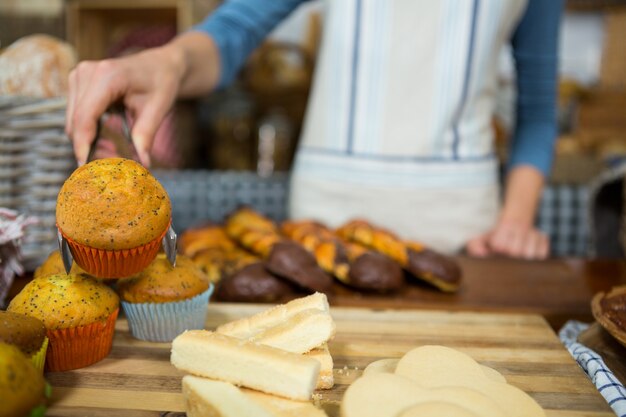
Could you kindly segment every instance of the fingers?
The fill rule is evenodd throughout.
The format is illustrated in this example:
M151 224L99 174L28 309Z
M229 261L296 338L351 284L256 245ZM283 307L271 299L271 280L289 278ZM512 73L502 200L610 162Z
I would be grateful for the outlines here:
M149 152L151 148L154 137L160 125L171 106L171 95L159 93L150 98L139 111L131 133L140 161L144 166L149 167L151 162Z
M537 229L531 228L517 227L509 225L502 225L495 228L493 233L487 244L494 253L516 258L521 258L531 260L548 258L549 250L549 242L547 236Z
M72 127L72 123L77 92L78 87L77 80L78 75L77 72L77 68L74 68L70 73L68 81L68 95L66 111L65 124L65 131L67 135L71 138Z
M549 245L547 236L541 232L537 230L532 230L527 236L523 253L523 257L527 259L543 259L547 258L549 250Z
M492 253L488 245L489 234L484 234L486 235L479 236L470 240L466 245L466 251L470 256L479 257L486 257Z
M66 124L67 132L72 140L77 161L79 165L85 164L90 146L94 139L96 134L98 120L108 107L112 103L120 97L125 89L126 81L121 73L121 66L113 61L107 60L96 62L82 62L74 71L70 81L70 93Z

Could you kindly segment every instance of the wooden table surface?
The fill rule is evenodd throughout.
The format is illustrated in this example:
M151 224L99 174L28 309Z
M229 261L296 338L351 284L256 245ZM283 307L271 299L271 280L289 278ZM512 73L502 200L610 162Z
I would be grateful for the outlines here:
M463 280L460 292L453 294L444 294L424 285L418 284L408 285L398 293L386 295L360 294L338 285L335 286L336 293L331 299L331 304L339 306L360 306L376 308L393 308L397 309L414 308L539 314L545 318L554 330L558 330L567 320L574 319L589 322L593 321L590 304L593 295L600 291L605 291L616 285L626 284L626 261L607 260L559 259L536 262L507 259L478 259L461 257L457 258L463 270Z
M610 417L614 415L608 405L560 342L546 321L538 315L519 315L500 313L478 313L438 311L408 311L331 307L331 312L337 324L337 335L328 345L334 360L335 388L317 392L319 403L331 417L338 417L338 405L348 385L361 375L363 369L374 360L401 356L412 348L425 344L440 344L466 352L479 362L499 370L510 383L527 392L545 409L548 417ZM47 417L85 416L100 417L116 415L130 417L178 416L185 410L181 389L182 374L169 363L170 344L140 341L131 337L126 320L118 319L112 352L107 358L87 368L66 372L47 373L46 377L52 386L53 398ZM211 329L222 323L260 311L268 306L217 303L210 305L205 328Z
M406 309L435 309L496 312L527 313L538 314L546 318L553 329L558 330L568 319L576 319L587 322L593 321L590 306L590 300L597 291L605 291L616 285L626 284L626 261L609 260L557 259L538 262L504 259L478 259L459 257L459 261L463 271L463 280L460 292L453 294L444 294L424 285L417 283L405 286L404 290L391 294L365 294L351 290L339 284L334 285L335 294L330 297L331 305L336 306ZM30 277L27 276L17 280L8 297L15 295Z

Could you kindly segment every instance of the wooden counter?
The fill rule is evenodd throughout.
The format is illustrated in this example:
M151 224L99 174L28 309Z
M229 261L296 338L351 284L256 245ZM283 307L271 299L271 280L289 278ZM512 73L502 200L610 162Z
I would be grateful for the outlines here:
M404 309L433 309L520 313L531 313L544 316L553 329L558 330L569 318L589 322L593 321L590 308L590 301L593 295L599 291L605 291L616 285L626 284L626 261L608 260L558 259L537 262L503 259L475 259L460 256L459 260L464 274L462 286L459 292L454 294L445 294L419 283L408 285L399 292L385 295L359 293L337 283L334 288L335 294L330 297L331 306L341 306ZM30 277L24 277L17 280L9 296L16 294Z
M482 311L491 312L531 313L543 316L556 331L570 318L588 322L593 321L590 306L591 297L599 291L605 291L616 285L626 284L626 261L607 260L557 259L538 262L507 259L478 259L462 257L459 260L463 271L463 280L460 292L453 294L444 294L422 284L407 285L401 292L387 295L360 294L339 285L335 287L336 293L331 299L331 305L402 309L411 308Z
M510 383L529 393L546 411L547 417L609 417L614 415L606 402L563 346L542 317L535 315L518 315L498 313L472 313L440 311L400 311L331 307L331 312L337 324L337 336L328 344L334 359L335 388L316 392L318 400L330 417L339 417L338 405L347 386L358 377L369 363L380 358L399 357L414 347L426 344L441 344L466 352L481 363L499 370ZM53 389L53 401L47 416L85 416L100 417L115 415L131 417L183 416L184 404L181 389L182 374L169 363L170 344L139 341L130 336L126 320L118 319L112 353L99 363L79 370L45 374ZM210 329L224 322L256 313L267 306L218 303L210 305L205 326Z

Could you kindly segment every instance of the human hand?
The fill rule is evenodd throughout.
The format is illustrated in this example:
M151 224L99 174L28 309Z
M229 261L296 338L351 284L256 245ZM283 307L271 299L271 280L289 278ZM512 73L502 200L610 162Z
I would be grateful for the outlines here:
M469 255L479 257L484 257L496 255L500 255L531 260L537 260L546 259L549 254L549 241L547 236L542 232L533 226L518 222L504 220L500 220L492 230L482 235L471 239L466 245L466 251Z
M149 152L155 134L162 120L171 107L176 97L184 71L181 57L174 48L165 46L144 51L140 53L122 58L97 61L83 61L70 73L68 100L65 131L72 140L77 161L80 166L86 162L90 146L95 137L98 120L112 103L121 100L134 121L131 134L141 162L148 167L150 163Z

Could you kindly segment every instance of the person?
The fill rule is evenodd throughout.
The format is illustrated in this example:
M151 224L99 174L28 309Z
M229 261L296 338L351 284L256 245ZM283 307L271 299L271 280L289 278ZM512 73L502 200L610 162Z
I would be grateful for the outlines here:
M324 34L302 134L291 175L289 213L292 218L315 218L333 227L358 216L446 253L466 249L471 256L501 255L531 259L545 258L549 252L548 238L533 225L544 182L550 168L556 132L557 43L562 1L524 0L444 0L436 2L405 0L347 0L327 2ZM70 76L66 131L72 139L79 164L84 162L100 116L111 103L122 98L135 120L132 134L142 163L149 164L152 139L159 124L177 98L204 95L232 82L246 58L276 25L304 0L228 0L198 25L165 45L124 58L80 63ZM499 51L510 41L516 69L516 122L506 171L505 188L501 201L492 126Z

